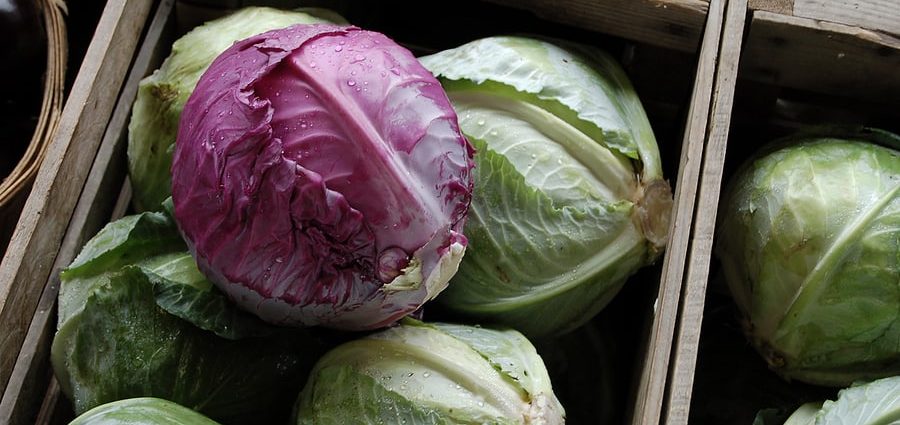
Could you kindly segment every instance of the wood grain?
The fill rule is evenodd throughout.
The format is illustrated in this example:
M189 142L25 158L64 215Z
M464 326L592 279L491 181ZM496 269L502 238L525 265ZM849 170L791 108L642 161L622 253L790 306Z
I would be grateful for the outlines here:
M90 167L113 106L115 96L110 96L110 91L118 92L132 58L134 50L150 8L151 0L110 0L105 8L61 116L59 126L46 155L0 268L0 322L5 327L0 339L0 387L5 389L43 288L52 271L57 252L87 175L85 171Z
M678 312L680 298L701 164L701 154L705 140L725 7L725 0L711 0L709 11L699 55L696 74L682 146L677 182L675 186L673 216L661 278L661 285L657 300L656 309L639 383L632 425L660 423L664 393Z
M123 188L131 188L125 177L126 171L125 151L128 121L140 80L156 68L165 52L159 52L166 43L159 42L163 35L172 32L170 14L175 0L163 0L158 7L118 100L70 222L52 269L59 270L71 263L86 241L110 220L120 217L124 212L124 208L116 208L119 199L125 198L126 207L131 193ZM44 289L11 375L8 386L0 403L0 423L31 423L41 402L40 396L47 390L50 379L49 349L55 326L55 311L59 286L58 273L52 273ZM51 398L45 397L44 408L53 410L57 396L50 393Z
M698 51L709 2L702 0L608 0L602 1L580 0L561 0L557 1L535 0L491 0L492 2L528 10L545 19L663 47L690 52Z
M756 11L766 11L791 16L847 25L896 35L900 35L900 4L895 0L749 0L749 7Z
M755 11L753 16L741 68L741 77L779 86L896 105L900 105L900 80L897 76L900 69L900 38L866 29L761 11Z
M896 0L794 0L793 15L795 16L843 24L874 30L882 31L894 34L900 34L900 3Z
M684 291L679 319L678 332L668 388L667 400L666 423L672 425L684 425L688 423L694 374L698 350L718 204L722 178L741 49L747 12L747 0L730 0L727 9L717 70L706 145L703 155L703 166L691 240Z
M794 0L749 0L749 7L754 10L761 10L779 13L789 15L793 15Z

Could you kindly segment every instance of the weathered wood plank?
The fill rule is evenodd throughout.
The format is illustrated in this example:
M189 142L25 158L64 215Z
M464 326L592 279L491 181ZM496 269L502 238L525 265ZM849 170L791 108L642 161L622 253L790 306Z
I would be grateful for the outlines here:
M754 10L761 10L779 13L787 15L793 15L794 0L749 0L749 7Z
M542 18L565 24L618 36L636 41L689 52L696 52L699 48L709 1L697 0L608 0L602 1L580 0L561 0L552 2L544 0L491 0L492 2L531 11Z
M894 34L900 34L900 3L896 0L794 0L793 11L794 16L814 19L843 24L874 30L883 31Z
M721 34L724 18L725 0L711 0L699 56L695 80L689 108L688 120L683 138L680 164L674 196L675 200L667 250L663 265L660 288L656 306L656 311L643 363L632 422L635 425L660 423L665 388L677 319L690 234L700 172L701 156L705 139Z
M900 80L897 76L900 69L900 38L860 28L761 11L755 11L753 17L741 68L741 77L775 85L883 103L900 104Z
M678 333L672 363L666 403L667 409L665 419L667 424L684 425L688 423L692 388L698 350L717 210L723 171L741 49L747 12L747 0L729 0L716 73L712 107L709 124L707 142L703 154L703 166L693 227L678 328Z
M0 387L5 389L43 288L51 271L60 244L87 176L85 172L93 159L113 106L115 96L110 96L109 91L119 91L150 8L152 0L111 0L107 4L62 113L59 125L37 177L0 268L0 322L5 327L0 337Z
M165 32L172 30L169 17L175 0L162 0L144 38L142 46L120 95L113 114L108 124L99 149L52 268L53 272L47 282L10 378L8 386L0 402L0 423L32 423L43 394L50 380L49 348L55 327L55 311L59 286L58 270L70 264L86 241L112 218L117 218L123 214L125 208L116 208L117 199L125 198L124 205L128 203L130 192L121 190L126 170L124 151L129 117L140 79L149 74L161 61L159 49L169 44L159 42ZM124 187L131 188L126 180ZM52 400L44 400L45 405Z
M749 0L749 7L756 11L766 11L791 16L847 25L896 35L900 35L900 4L895 0Z

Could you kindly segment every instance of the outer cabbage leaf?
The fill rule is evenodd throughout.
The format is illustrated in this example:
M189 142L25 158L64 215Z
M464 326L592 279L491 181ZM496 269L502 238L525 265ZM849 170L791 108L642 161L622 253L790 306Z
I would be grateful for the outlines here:
M900 377L895 376L876 380L871 382L860 382L841 390L838 394L836 400L829 400L822 403L808 403L801 406L785 421L783 425L883 425L900 423ZM781 422L766 421L761 412L753 425L766 425L777 424Z
M188 408L164 399L145 397L115 401L94 408L77 417L68 425L217 425L218 423Z
M446 425L457 424L477 424L482 422L468 421L458 416L452 420L441 416L437 410L420 406L383 386L374 378L347 366L327 366L318 371L317 378L319 383L310 391L304 400L304 408L299 413L296 423L305 425L396 424ZM352 388L352 392L347 389Z
M298 401L296 423L402 423L404 419L416 423L439 424L451 423L470 424L548 424L563 423L563 409L553 394L546 370L535 350L521 334L513 330L500 331L474 327L440 324L430 325L406 319L401 325L337 347L320 359Z
M208 68L184 109L173 164L173 195L176 218L203 273L242 307L275 324L360 330L383 327L414 311L445 288L464 253L467 239L461 233L470 200L472 148L458 130L456 115L438 82L408 51L381 34L350 27L329 25L299 25L250 37L229 48Z
M478 319L511 325L531 336L545 336L571 330L586 322L609 302L632 273L656 257L666 240L672 195L662 176L656 141L637 96L620 67L604 53L587 47L515 37L492 37L423 58L423 63L439 77L460 117L460 128L476 147L475 189L466 232L471 248L452 284L438 300L452 309Z
M176 41L169 56L153 74L141 81L129 125L128 154L129 174L133 189L133 202L138 211L158 209L161 202L171 194L171 162L180 118L184 105L203 73L217 56L237 41L269 30L305 23L344 22L343 18L325 10L317 9L300 9L296 11L279 10L265 7L248 7L222 18L208 22L196 28Z
M869 383L857 384L840 391L835 401L826 401L823 405L821 411L817 414L815 424L820 425L838 424L843 425L870 425L893 424L900 422L900 377L890 377L877 380Z
M52 364L64 392L70 397L77 413L122 398L150 396L170 399L228 423L283 418L289 413L287 408L319 350L318 344L302 332L277 329L227 303L224 296L202 276L178 235L173 221L163 213L141 213L109 224L87 244L72 266L62 274L59 302L59 327L51 349Z
M142 270L154 287L156 303L167 312L191 323L199 328L213 332L219 336L228 339L239 339L252 336L265 336L276 333L276 329L234 305L200 273L192 256L185 250L171 255L155 257L162 264L142 264ZM180 278L191 278L189 282L179 281Z
M863 141L820 138L783 142L788 145L748 162L736 175L724 200L716 250L734 299L747 317L748 336L774 369L786 377L823 385L842 386L857 380L887 376L900 372L900 353L896 342L900 337L900 220L900 153Z
M423 63L443 80L453 81L450 91L465 89L479 90L477 86L487 84L489 91L500 96L522 99L549 111L583 132L592 139L630 158L639 159L643 165L646 181L661 178L658 148L648 120L630 82L617 62L602 51L587 46L556 40L552 43L521 37L491 37L423 58Z

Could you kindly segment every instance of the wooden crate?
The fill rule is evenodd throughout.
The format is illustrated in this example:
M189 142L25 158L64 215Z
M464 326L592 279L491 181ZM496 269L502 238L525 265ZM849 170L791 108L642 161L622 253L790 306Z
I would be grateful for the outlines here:
M751 423L758 408L794 408L802 402L834 397L834 390L786 382L775 376L746 341L737 320L737 312L723 282L716 259L711 256L720 190L739 164L767 142L813 124L862 124L900 132L900 33L900 9L894 1L823 2L810 0L760 1L730 0L726 19L708 136L685 278L676 345L668 384L664 419L667 424Z
M657 265L642 270L602 314L632 325L623 329L624 374L632 396L621 401L630 408L622 416L622 423L647 424L659 423L693 215L712 98L712 84L724 22L725 0L568 1L567 6L579 11L576 19L546 13L556 2L536 1L510 9L503 1L480 2L468 0L435 18L419 19L405 2L318 2L325 6L332 5L352 23L385 33L419 53L452 47L472 39L493 34L530 32L566 38L601 46L620 58L644 103L660 144L665 174L674 185L675 203L667 251ZM17 289L17 303L0 304L2 317L12 317L9 344L0 345L0 384L7 383L0 408L0 423L55 423L71 418L70 408L50 374L48 352L56 321L55 312L59 270L71 261L84 243L108 221L127 212L130 196L124 153L128 118L139 80L158 67L176 37L216 13L193 2L158 1L152 9L150 0L110 0L63 119L66 130L60 132L60 151L39 180L48 191L25 207L35 220L16 234L16 248L0 267L0 284ZM234 0L235 6L261 3ZM144 34L139 49L135 46L142 30Z

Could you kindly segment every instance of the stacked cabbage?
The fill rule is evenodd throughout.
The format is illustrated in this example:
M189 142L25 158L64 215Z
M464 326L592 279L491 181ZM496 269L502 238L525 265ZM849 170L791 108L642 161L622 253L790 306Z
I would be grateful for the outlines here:
M516 37L487 38L419 60L384 35L343 24L341 17L324 11L290 12L253 7L200 27L176 42L162 68L142 82L129 127L129 169L139 213L111 223L92 240L62 276L59 330L53 344L53 368L84 423L150 418L195 423L211 422L171 401L228 424L282 420L294 398L296 423L437 423L563 424L565 411L553 391L545 364L526 336L554 336L581 326L603 308L637 269L655 260L665 244L672 194L662 175L658 149L644 111L622 69L604 53L581 45ZM437 296L471 322L500 324L496 327L420 322L406 317ZM324 333L324 340L341 340L317 363L298 399L299 385L323 349L321 338L297 327L315 326L352 331L384 329L367 335Z

